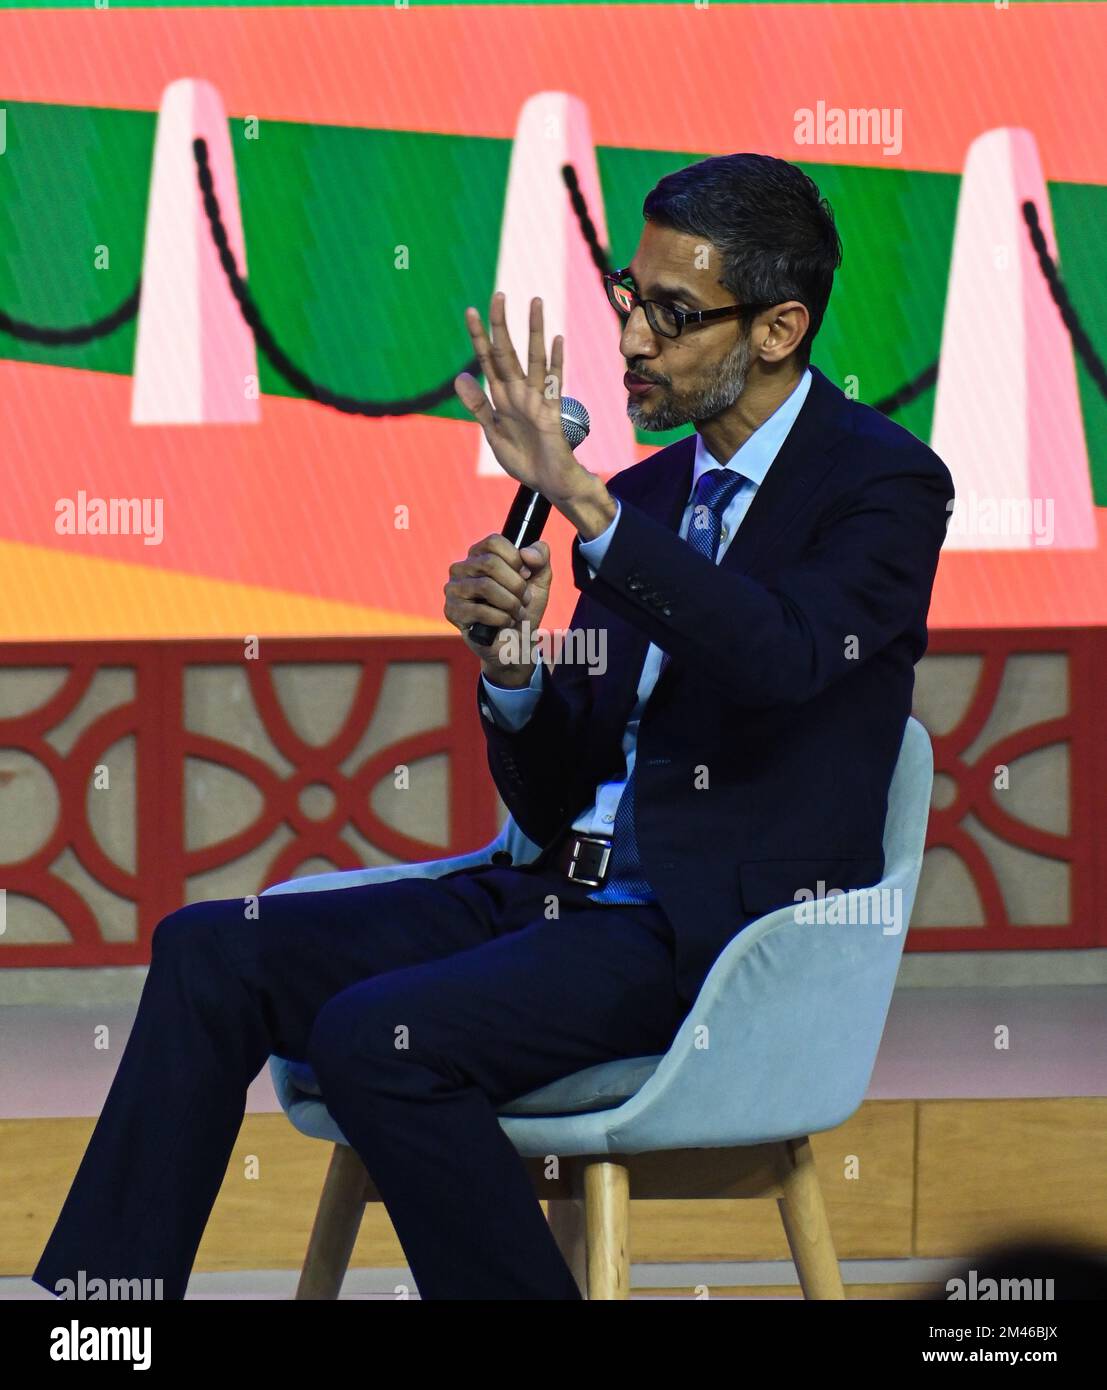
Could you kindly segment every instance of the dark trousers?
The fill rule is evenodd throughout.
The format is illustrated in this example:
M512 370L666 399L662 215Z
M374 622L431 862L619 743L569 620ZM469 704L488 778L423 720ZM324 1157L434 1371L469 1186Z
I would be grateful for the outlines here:
M665 1052L690 1006L675 988L673 931L659 905L594 905L557 870L536 866L460 870L439 879L408 879L335 891L280 894L258 899L256 921L241 898L187 905L159 922L137 1015L100 1117L33 1279L51 1292L60 1278L162 1278L164 1298L181 1298L244 1116L246 1089L272 1054L311 1063L330 1113L362 1159L388 1211L423 1299L577 1299L579 1292L547 1224L522 1160L499 1126L495 1107L558 1078L606 1060Z

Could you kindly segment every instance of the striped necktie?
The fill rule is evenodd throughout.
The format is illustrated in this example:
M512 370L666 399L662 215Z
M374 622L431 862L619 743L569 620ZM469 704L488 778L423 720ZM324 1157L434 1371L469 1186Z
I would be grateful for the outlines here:
M638 758L620 797L614 821L612 850L606 878L603 887L587 895L590 900L600 903L645 903L657 900L641 870L633 815L633 794ZM716 563L721 531L722 515L745 478L734 470L717 467L703 473L696 484L686 541L700 554ZM669 656L667 652L663 658L661 670L665 669Z

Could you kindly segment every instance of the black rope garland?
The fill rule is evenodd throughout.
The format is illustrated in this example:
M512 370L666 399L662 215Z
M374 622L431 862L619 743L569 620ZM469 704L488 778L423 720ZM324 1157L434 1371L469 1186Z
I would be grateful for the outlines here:
M1097 353L1081 323L1061 280L1055 264L1049 254L1040 224L1036 206L1030 199L1022 203L1022 212L1038 259L1039 265L1074 347L1105 399L1107 399L1107 374L1102 359Z
M118 308L102 318L91 323L70 328L52 328L33 325L16 320L0 310L0 330L15 338L50 346L85 343L111 334L137 314L141 284L141 277L131 294Z
M410 397L389 401L373 401L335 392L312 378L291 360L269 330L234 261L214 190L205 140L198 138L192 142L198 181L212 237L231 290L258 346L280 376L305 397L343 412L373 417L398 416L423 412L453 397L456 373L439 386ZM1049 253L1034 201L1025 199L1020 207L1040 268L1074 348L1105 400L1107 396L1107 369L1084 328ZM108 336L136 316L140 300L141 276L130 295L114 311L90 323L67 328L44 327L16 320L0 309L0 331L18 339L49 346L87 343ZM610 269L609 252L601 246L573 165L566 164L560 169L574 213L594 264L600 276ZM936 384L939 362L934 361L896 391L874 403L874 408L889 416ZM461 370L480 377L480 361L474 356Z
M211 232L226 276L245 320L253 332L256 343L278 373L305 396L343 412L374 417L413 414L432 408L454 395L453 381L456 374L440 386L414 396L391 401L370 401L334 392L314 380L293 363L267 328L245 282L239 274L222 221L207 156L206 141L198 138L192 142L198 177ZM478 359L474 356L462 369L478 377L481 371Z

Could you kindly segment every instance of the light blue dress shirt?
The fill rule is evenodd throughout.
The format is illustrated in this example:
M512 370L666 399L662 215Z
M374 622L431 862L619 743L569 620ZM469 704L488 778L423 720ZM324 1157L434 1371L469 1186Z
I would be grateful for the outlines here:
M811 372L807 368L792 393L746 440L724 466L746 478L723 513L717 562L721 559L795 421L810 388ZM597 785L594 803L580 813L571 825L582 833L610 837L620 797L634 766L640 718L658 677L664 653L655 643L649 644L639 681L636 701L624 732L622 744L627 763L624 778ZM485 715L504 728L518 731L529 718L541 696L544 662L538 661L530 684L520 689L497 688L482 677L482 685L492 709L483 706ZM703 435L697 435L692 487L678 532L685 539L691 519L696 484L703 473L720 465L704 445ZM578 547L593 579L600 566L619 520L622 505L616 498L616 516L603 533Z

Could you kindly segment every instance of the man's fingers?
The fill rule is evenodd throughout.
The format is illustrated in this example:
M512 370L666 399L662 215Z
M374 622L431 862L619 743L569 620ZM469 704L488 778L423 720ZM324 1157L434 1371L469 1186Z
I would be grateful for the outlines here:
M550 370L549 374L556 379L558 391L558 397L560 397L563 378L564 339L562 335L556 335L553 341L551 353Z
M505 602L521 599L527 583L520 573L499 557L486 554L462 566L458 578L464 580L467 576L484 584L478 584L484 594L489 595L496 591Z
M490 345L479 314L475 307L470 306L465 310L466 326L471 338L475 354L479 359L483 374L488 375L487 369L491 356Z
M527 376L529 385L535 390L543 390L545 385L546 367L542 301L537 297L532 299L530 309L528 352L528 369Z
M469 558L473 559L483 553L490 552L501 557L513 568L517 570L521 562L520 553L500 532L490 534L470 547Z
M507 381L523 379L524 375L509 334L506 322L506 298L503 292L497 290L492 297L489 314L492 336L492 354L500 380Z
M488 604L477 601L459 601L447 606L446 617L460 627L466 627L473 624L482 623L497 628L513 627L520 620L516 614L509 614Z
M490 424L495 413L493 406L473 376L466 372L458 374L454 381L455 390L462 403L482 426Z
M520 623L529 612L541 613L549 597L549 544L541 540L519 550L498 531L471 545L468 557L450 565L450 578L443 587L446 595L445 616L467 636L468 624L485 623L501 632Z
M481 371L488 385L489 391L495 401L495 388L500 385L498 370L489 341L479 314L475 308L471 306L466 309L466 324Z
M508 588L486 573L467 576L461 576L451 581L449 586L455 599L486 605L512 617L518 617L520 604L524 602L523 595L525 588L521 583L518 592L514 592L514 582L519 576L513 576L512 588Z
M522 548L520 555L529 567L533 569L540 569L545 568L549 561L550 550L547 542L539 541Z
M497 564L491 567L498 577L510 572L515 580L515 585L522 585L521 572L524 568L530 570L527 580L539 577L546 581L543 587L548 587L547 577L550 573L550 547L546 541L540 540L519 550L500 533L493 533L472 546L469 553L469 560L476 563L482 555L489 554L500 558L506 568L502 571ZM514 592L521 592L521 588L509 584L507 579L503 577L502 582Z

